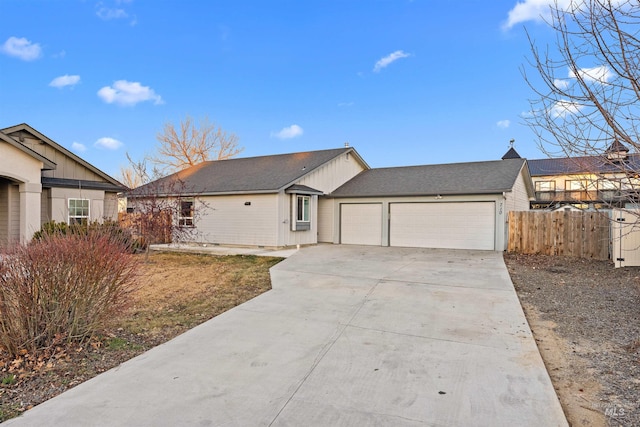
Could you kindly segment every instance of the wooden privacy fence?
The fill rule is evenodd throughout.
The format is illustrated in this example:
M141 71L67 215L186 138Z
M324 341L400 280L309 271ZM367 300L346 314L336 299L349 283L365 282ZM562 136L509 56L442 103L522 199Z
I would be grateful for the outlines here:
M509 218L508 252L531 254L562 255L603 260L609 259L610 225L610 219L606 213L596 212L572 212L568 211L550 212L522 211L510 211Z
M128 213L120 212L118 215L119 224L124 228L131 230L134 237L143 239L147 243L171 243L172 239L172 217L170 213L158 213L154 214L134 213Z

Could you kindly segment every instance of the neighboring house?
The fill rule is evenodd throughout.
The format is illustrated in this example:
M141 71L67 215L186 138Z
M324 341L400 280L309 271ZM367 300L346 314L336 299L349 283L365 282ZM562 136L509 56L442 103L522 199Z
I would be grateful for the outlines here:
M640 172L640 154L629 153L629 149L616 140L601 156L586 156L563 158L553 158L528 160L529 170L534 183L535 193L535 199L531 203L531 209L545 209L550 210L565 209L580 210L622 208L626 207L635 200L638 189L637 177Z
M164 183L180 181L183 185L181 193L158 191L161 197L179 196L184 203L178 214L178 224L196 226L202 243L279 247L322 242L366 245L501 250L506 249L507 213L511 210L528 210L533 190L525 159L516 156L497 161L374 169L370 169L353 148L338 149L259 157L206 162L132 191L128 196L130 210L135 211L136 198L149 197L149 188L166 188ZM196 222L192 223L194 209L204 209Z
M105 218L117 219L117 194L126 188L116 180L80 158L28 125L22 124L16 126L0 129L0 245L16 241L25 242L29 241L34 232L38 231L43 223L54 220L70 223L95 220L101 220Z

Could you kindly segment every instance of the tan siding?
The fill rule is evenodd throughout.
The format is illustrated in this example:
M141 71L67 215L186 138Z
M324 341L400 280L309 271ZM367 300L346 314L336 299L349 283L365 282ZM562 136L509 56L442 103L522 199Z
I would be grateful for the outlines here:
M84 190L65 188L50 188L51 196L50 202L51 212L51 219L58 222L68 222L68 201L70 198L77 199L90 199L90 220L95 221L101 221L104 217L104 199L105 195L104 191L98 190Z
M52 220L51 212L51 197L50 195L52 190L48 189L43 189L41 195L41 225Z
M318 205L318 242L327 242L329 243L333 242L334 230L334 200L332 199L320 198Z
M297 184L305 185L328 194L364 170L364 168L351 153L344 153L301 179Z
M20 201L19 186L12 184L8 187L9 193L9 232L8 241L20 241Z
M118 216L118 205L119 201L116 193L105 193L104 204L104 216L106 219L117 220Z
M318 200L318 196L312 196L310 206L310 220L311 226L309 230L303 230L293 231L291 225L293 220L292 204L296 203L294 195L281 193L279 197L278 208L279 212L278 217L279 236L278 246L288 246L314 244L317 243L318 223L318 211L317 213Z
M276 194L270 195L213 196L201 198L207 206L197 203L195 208L199 211L196 225L199 232L198 241L221 244L257 246L279 246L277 241L278 203L278 198ZM249 201L252 205L244 205Z
M8 243L8 231L9 215L8 208L9 210L9 205L8 201L9 193L8 189L9 185L8 181L0 179L0 245Z
M525 181L523 174L521 173L518 177L511 192L506 193L506 206L507 212L512 211L524 211L529 210L529 198Z
M56 169L52 171L44 171L43 175L47 177L84 180L103 182L107 182L101 177L95 173L65 154L51 146L45 143L40 143L40 141L32 138L25 138L23 144L57 164Z

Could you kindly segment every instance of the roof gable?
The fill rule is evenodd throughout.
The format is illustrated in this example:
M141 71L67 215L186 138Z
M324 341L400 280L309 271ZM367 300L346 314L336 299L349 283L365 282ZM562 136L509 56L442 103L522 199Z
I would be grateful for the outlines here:
M460 194L493 194L511 191L526 162L524 159L508 159L495 161L429 165L372 169L363 172L334 191L330 196L339 197L399 196L449 195Z
M357 154L353 148L334 149L265 156L209 161L201 163L138 188L129 193L132 196L147 194L149 189L153 188L163 194L170 194L174 192L170 190L177 181L183 184L179 186L185 193L205 195L211 194L254 193L274 193L285 189L323 165L344 153L353 153ZM362 161L365 167L369 167Z
M55 169L56 165L55 163L38 153L22 144L21 143L5 133L4 130L0 130L0 140L5 142L37 160L41 161L43 164L43 169L47 169L50 170Z
M510 149L503 155L502 159L517 159L521 158L521 157L517 151L512 147L510 147Z
M120 182L68 150L27 124L22 124L6 128L0 130L0 134L4 134L34 155L46 160L47 164L54 166L44 168L52 170L56 169L56 163L39 153L21 143L20 138L20 134L24 132L41 141L75 162L97 175L111 185L113 189L117 189L121 190L125 188Z

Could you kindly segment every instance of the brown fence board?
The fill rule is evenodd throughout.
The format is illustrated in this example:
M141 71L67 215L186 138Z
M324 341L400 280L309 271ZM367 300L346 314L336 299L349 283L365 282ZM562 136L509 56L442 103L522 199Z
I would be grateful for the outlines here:
M556 212L522 211L511 211L509 215L509 223L508 252L532 254L561 255L604 260L609 259L610 221L607 214L596 212L570 212L566 211Z

